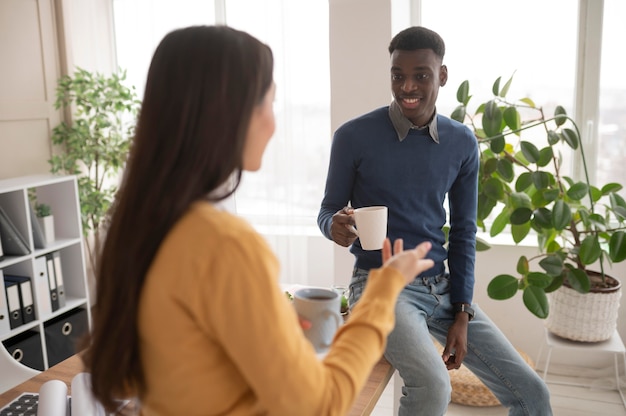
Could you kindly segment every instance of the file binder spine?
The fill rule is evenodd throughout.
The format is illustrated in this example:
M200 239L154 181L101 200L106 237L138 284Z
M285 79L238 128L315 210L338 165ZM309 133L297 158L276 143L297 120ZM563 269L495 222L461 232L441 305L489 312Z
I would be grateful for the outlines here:
M10 331L11 327L10 328L10 323L9 312L6 300L6 297L4 293L0 293L0 334L6 333ZM4 283L3 272L0 268L0 282L2 282L0 287L4 288Z
M61 262L61 255L59 251L57 251L52 253L56 282L57 291L59 307L60 309L66 305L66 297L64 287L64 283L63 272Z
M49 295L51 302L52 311L55 311L59 309L59 305L58 294L56 283L56 278L54 268L54 260L52 254L46 254L46 266L48 279L49 289Z
M19 287L17 283L4 279L4 284L6 295L8 308L9 312L9 316L10 328L13 329L18 327L23 324L20 301L19 296Z
M19 292L19 296L22 318L24 324L28 323L36 319L33 297L32 285L30 277L26 276L8 275L5 274L5 280L14 282L18 284Z
M52 307L51 303L50 292L47 269L47 262L45 256L35 257L35 266L33 280L33 287L37 301L39 317L39 319L44 319L52 313Z

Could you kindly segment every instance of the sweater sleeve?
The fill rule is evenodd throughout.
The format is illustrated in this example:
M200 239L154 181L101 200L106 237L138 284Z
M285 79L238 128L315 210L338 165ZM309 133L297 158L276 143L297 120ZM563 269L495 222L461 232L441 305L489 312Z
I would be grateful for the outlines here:
M362 299L349 320L337 333L331 349L323 361L318 359L313 348L303 335L295 312L277 282L278 269L273 255L260 236L251 235L232 241L224 241L219 245L226 254L210 273L227 277L204 287L204 295L212 300L207 305L208 325L256 397L258 412L273 415L343 415L349 410L374 365L382 354L387 336L393 327L395 300L405 284L400 273L392 269L384 269L373 271Z

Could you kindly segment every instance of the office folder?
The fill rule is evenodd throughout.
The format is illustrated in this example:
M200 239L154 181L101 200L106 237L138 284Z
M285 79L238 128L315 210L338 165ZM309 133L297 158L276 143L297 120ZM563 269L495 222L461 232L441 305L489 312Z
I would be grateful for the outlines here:
M42 229L34 211L33 207L29 204L29 208L31 224L34 244L35 248L45 248L47 243Z
M61 264L61 253L58 251L51 253L53 258L55 274L57 291L59 307L61 308L66 305L66 298L64 289L64 285L63 272Z
M0 205L0 236L3 249L5 255L13 255L17 256L28 255L30 251L26 242L2 207Z
M40 319L44 319L52 313L52 307L50 295L50 290L48 278L46 256L35 257L35 263L33 281L33 287L37 301L39 317Z
M5 274L5 280L14 282L18 284L22 318L24 324L28 323L36 319L33 298L32 284L30 277L26 276L11 275Z
M17 283L4 279L4 283L7 302L8 309L9 313L9 318L10 328L13 329L18 327L23 324L22 316L21 311L21 306L19 296L19 287Z
M6 296L4 292L0 292L0 334L8 333L11 329L10 324L9 312L8 309ZM0 281L3 281L3 271L4 270L0 269Z
M45 256L46 260L46 267L48 280L49 290L49 296L51 303L52 311L55 311L59 309L59 305L58 294L56 283L56 279L54 267L54 260L52 254L48 254Z

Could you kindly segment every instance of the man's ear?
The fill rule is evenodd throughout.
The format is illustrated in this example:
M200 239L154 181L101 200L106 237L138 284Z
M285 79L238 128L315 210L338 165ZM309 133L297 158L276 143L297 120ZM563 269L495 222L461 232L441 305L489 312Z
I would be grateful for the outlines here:
M447 82L448 78L448 72L447 67L446 65L442 65L440 69L439 80L440 78L440 86L445 86Z

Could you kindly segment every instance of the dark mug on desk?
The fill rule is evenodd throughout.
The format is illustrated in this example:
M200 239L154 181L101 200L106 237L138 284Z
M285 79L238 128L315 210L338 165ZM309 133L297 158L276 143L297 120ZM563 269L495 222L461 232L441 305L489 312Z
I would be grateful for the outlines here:
M331 344L337 330L343 322L340 312L341 304L341 298L339 294L331 289L319 288L304 288L296 291L293 296L293 304L299 316L304 319L308 320L311 324L310 328L304 330L304 334L312 344L318 354L323 354L327 352Z

